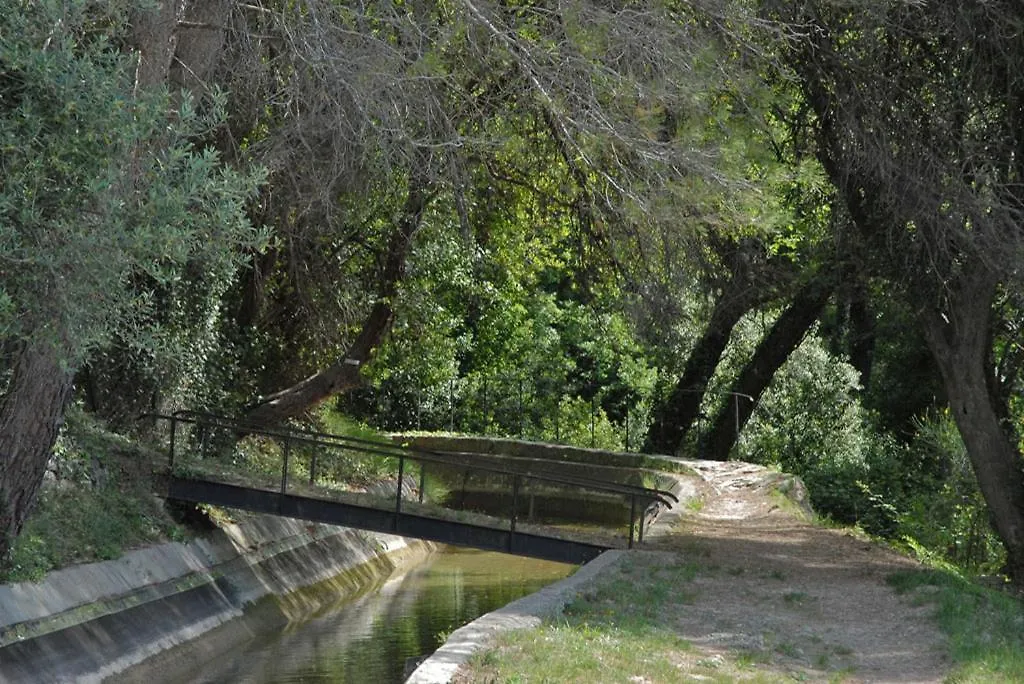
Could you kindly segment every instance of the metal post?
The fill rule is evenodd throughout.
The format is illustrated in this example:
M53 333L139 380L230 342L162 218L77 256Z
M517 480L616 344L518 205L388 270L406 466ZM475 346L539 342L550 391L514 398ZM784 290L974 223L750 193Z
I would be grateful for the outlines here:
M519 417L518 436L522 439L523 433L523 381L521 377L518 380L518 413Z
M450 432L455 433L455 411L454 388L454 378L452 378L449 383L450 395Z
M404 455L400 455L399 459L398 480L396 496L396 502L394 524L394 528L397 532L398 526L398 519L401 512L402 490L404 475L404 466L405 462Z
M634 538L634 530L636 514L636 496L634 493L631 497L630 521L629 532L628 548L633 548Z
M200 460L206 460L207 455L206 450L207 450L209 429L207 425L198 422L196 425L198 431L199 445L199 454Z
M560 417L561 409L560 396L556 398L555 417L555 439L556 443L560 443Z
M290 440L286 436L285 441L283 455L283 461L281 483L281 487L280 491L282 495L286 493L288 481L288 471L290 451Z
M171 420L171 428L169 444L168 469L172 471L174 463L175 450L177 418L172 415Z
M627 406L625 417L625 451L629 452L630 437L629 426L629 410Z
M464 474L462 484L460 503L460 508L465 508L466 502L466 491L470 474L470 470L468 466L464 469Z
M420 461L420 475L419 480L418 499L419 503L423 503L424 499L425 481L425 477L426 465L424 461Z
M638 534L638 543L642 543L644 534L644 526L646 518L646 512L648 509L646 505L642 511L639 519Z
M594 448L596 444L595 437L596 406L596 397L592 397L591 402L591 448Z
M510 523L509 550L510 552L513 547L513 538L516 532L518 497L521 476L517 474L513 476L512 499L512 505Z
M734 397L735 413L735 438L738 442L740 430L740 422L739 395L735 393Z
M489 417L488 394L488 382L485 376L483 383L483 404L482 417L483 421L482 434L487 435L490 423Z
M703 459L704 451L704 430L705 414L701 410L697 416L697 459Z
M315 477L317 462L317 452L314 450L311 454L310 458L309 479L309 483L312 487L315 483Z

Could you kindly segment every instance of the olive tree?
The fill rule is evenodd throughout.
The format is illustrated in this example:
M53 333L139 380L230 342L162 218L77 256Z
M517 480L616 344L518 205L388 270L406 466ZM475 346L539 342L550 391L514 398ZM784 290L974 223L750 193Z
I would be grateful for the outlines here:
M257 245L261 237L244 217L243 206L257 178L224 169L216 153L189 142L215 122L218 102L212 100L201 115L187 93L171 99L166 89L138 87L138 56L126 50L129 2L102 6L84 1L2 2L0 7L0 337L3 351L2 394L0 398L0 559L4 559L32 506L71 395L75 373L91 351L117 335L145 342L154 287L172 284L189 268L226 280L238 265L241 247Z

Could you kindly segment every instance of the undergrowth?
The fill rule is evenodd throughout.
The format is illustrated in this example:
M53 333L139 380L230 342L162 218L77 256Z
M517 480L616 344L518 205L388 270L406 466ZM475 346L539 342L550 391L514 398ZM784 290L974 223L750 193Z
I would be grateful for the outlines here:
M949 640L950 654L958 668L946 681L966 684L998 682L1024 682L1024 603L1007 593L979 586L970 582L948 569L930 569L895 573L888 578L889 583L900 593L911 594L917 602L935 604L937 621Z
M38 581L50 570L78 563L117 558L126 550L155 542L185 538L188 530L174 522L151 492L150 465L161 457L119 435L109 432L77 407L70 412L53 454L34 509L11 550L11 566L3 581Z
M528 682L653 681L768 682L778 680L760 669L758 663L741 658L707 657L673 629L670 618L679 607L692 603L698 595L692 580L702 571L696 563L678 562L655 556L628 556L613 570L602 574L601 579L567 605L561 617L547 622L538 629L517 630L501 634L493 647L472 656L463 681Z

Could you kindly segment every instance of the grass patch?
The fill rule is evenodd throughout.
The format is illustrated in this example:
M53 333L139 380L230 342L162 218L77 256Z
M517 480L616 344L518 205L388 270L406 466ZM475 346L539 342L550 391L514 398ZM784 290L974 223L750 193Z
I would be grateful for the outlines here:
M174 521L151 492L150 466L161 458L121 436L107 431L80 410L74 409L70 414L56 446L49 473L41 488L34 510L12 548L10 568L2 581L39 581L48 571L74 564L117 558L126 550L152 543L186 538L189 532Z
M783 600L785 604L791 607L804 607L810 604L814 600L811 596L804 592L798 591L792 591L783 595Z
M705 501L703 497L699 496L695 496L685 501L685 508L689 511L695 513L702 511L705 506Z
M777 488L773 489L768 494L773 504L786 513L800 520L817 524L821 524L821 517L810 510L809 505L802 505L793 498L798 496L800 490L795 489L793 483L795 479L791 478L783 481Z
M547 625L540 629L514 632L508 635L501 650L487 652L473 658L470 663L474 671L470 681L519 682L567 682L626 681L631 677L644 677L646 681L678 681L685 673L680 671L673 654L689 652L692 648L686 641L665 633L636 627L622 628L607 624L584 624ZM702 667L709 674L715 674L714 668ZM732 681L728 678L716 678L711 681Z
M706 569L677 554L631 554L569 604L561 617L535 629L503 633L490 649L475 655L463 669L464 681L515 682L569 682L624 681L670 682L694 680L717 682L778 682L778 676L758 670L759 663L740 654L731 657L701 653L672 629L672 617L682 605L690 604L699 594L692 581Z
M38 501L36 509L12 548L12 565L5 581L38 581L50 570L78 563L115 559L131 548L185 536L184 530L175 525L152 499L152 495L117 483L100 488L73 486L51 486L44 489Z
M980 587L947 570L921 570L895 573L887 579L897 592L910 595L920 602L934 603L939 625L949 638L950 655L959 666L947 681L961 683L1016 682L1024 681L1024 605L1021 601L1001 592Z

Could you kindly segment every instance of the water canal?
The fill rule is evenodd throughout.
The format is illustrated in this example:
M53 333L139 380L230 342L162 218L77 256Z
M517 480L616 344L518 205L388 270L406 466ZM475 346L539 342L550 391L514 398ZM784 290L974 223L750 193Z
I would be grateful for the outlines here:
M353 596L340 598L337 604L303 622L274 633L257 635L241 646L197 661L188 654L177 654L177 668L169 680L156 673L148 681L199 682L243 682L253 684L306 682L401 683L407 660L430 654L443 643L448 633L479 616L571 574L575 566L489 552L450 548L434 554L404 574L387 578Z

